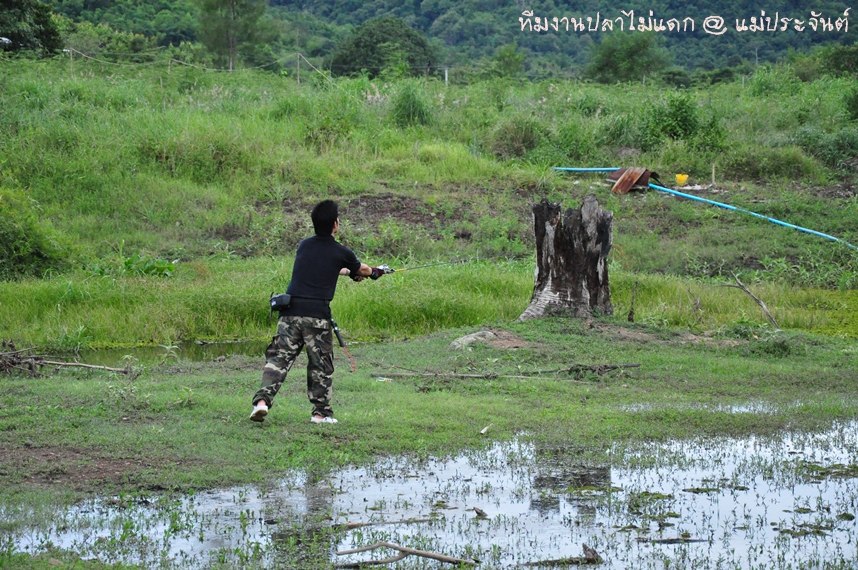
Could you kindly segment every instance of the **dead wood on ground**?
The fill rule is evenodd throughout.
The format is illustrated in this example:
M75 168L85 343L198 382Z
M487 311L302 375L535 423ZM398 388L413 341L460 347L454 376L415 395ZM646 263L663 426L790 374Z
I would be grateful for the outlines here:
M477 565L480 561L457 558L434 552L415 549L390 542L382 541L367 546L335 552L338 556L352 554L369 551L381 548L386 548L398 551L398 554L383 559L364 561L352 563L339 563L334 566L338 568L359 568L363 566L389 564L401 560L410 555L427 558L446 563L452 564L473 566Z
M62 361L43 355L36 354L34 348L17 349L13 341L2 341L0 355L0 372L8 372L15 370L26 372L33 376L39 376L42 366L65 367L71 367L106 371L129 375L133 373L131 367L119 368L75 362Z

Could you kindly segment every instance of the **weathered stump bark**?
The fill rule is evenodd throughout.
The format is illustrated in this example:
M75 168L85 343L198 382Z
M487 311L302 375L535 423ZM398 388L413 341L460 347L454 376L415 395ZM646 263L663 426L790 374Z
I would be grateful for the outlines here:
M579 210L568 209L564 214L560 205L543 201L533 206L534 227L536 240L537 263L534 290L530 304L518 319L523 320L549 315L562 315L584 317L597 313L612 314L608 276L607 259L612 243L612 212L601 209L594 195L588 195Z

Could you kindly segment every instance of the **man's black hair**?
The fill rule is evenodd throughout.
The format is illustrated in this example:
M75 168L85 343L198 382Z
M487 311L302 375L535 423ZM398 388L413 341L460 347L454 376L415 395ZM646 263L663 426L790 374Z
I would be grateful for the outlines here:
M311 217L316 235L324 236L333 234L333 228L338 216L338 204L332 200L324 200L315 206L312 211Z

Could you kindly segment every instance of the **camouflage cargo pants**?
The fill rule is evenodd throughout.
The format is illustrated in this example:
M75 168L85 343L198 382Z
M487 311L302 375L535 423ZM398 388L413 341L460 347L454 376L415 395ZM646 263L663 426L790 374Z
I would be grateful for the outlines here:
M330 320L311 317L283 316L278 321L277 334L266 349L266 362L262 376L262 386L253 397L253 404L263 399L270 408L286 376L303 347L306 346L308 359L307 374L307 395L314 408L313 413L331 417L333 413L330 403L332 393L333 353L332 330Z

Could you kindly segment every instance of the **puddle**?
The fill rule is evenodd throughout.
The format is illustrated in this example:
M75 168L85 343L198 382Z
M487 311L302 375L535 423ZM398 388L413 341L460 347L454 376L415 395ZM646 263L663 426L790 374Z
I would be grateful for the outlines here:
M642 404L634 404L622 406L620 409L626 412L646 412L676 410L700 410L718 413L737 414L774 414L800 406L800 401L787 406L778 406L768 402L758 401L752 401L741 404L731 405L725 405L721 404L717 405L664 405Z
M263 487L242 487L202 493L180 499L124 500L120 498L94 500L60 512L50 528L14 531L12 541L17 550L37 552L53 545L108 562L138 563L148 567L200 568L218 566L314 568L387 557L392 551L336 556L334 552L383 541L457 557L481 559L480 568L518 568L529 562L583 556L582 543L591 546L605 561L599 568L772 568L813 567L854 568L858 562L858 420L819 434L783 434L781 438L712 439L611 450L611 466L585 466L570 449L544 448L519 440L452 458L417 462L393 458L362 468L321 475L300 473ZM397 563L396 568L450 568L439 562L409 557ZM14 515L0 506L0 523L14 523ZM343 530L348 523L372 523Z
M75 360L90 364L118 367L124 366L130 358L134 364L145 365L151 365L174 362L179 360L195 362L208 362L223 357L227 358L233 355L255 356L264 359L264 352L267 345L266 341L243 340L231 342L183 342L176 345L117 348L82 350L78 353L73 355L65 355L67 360Z

